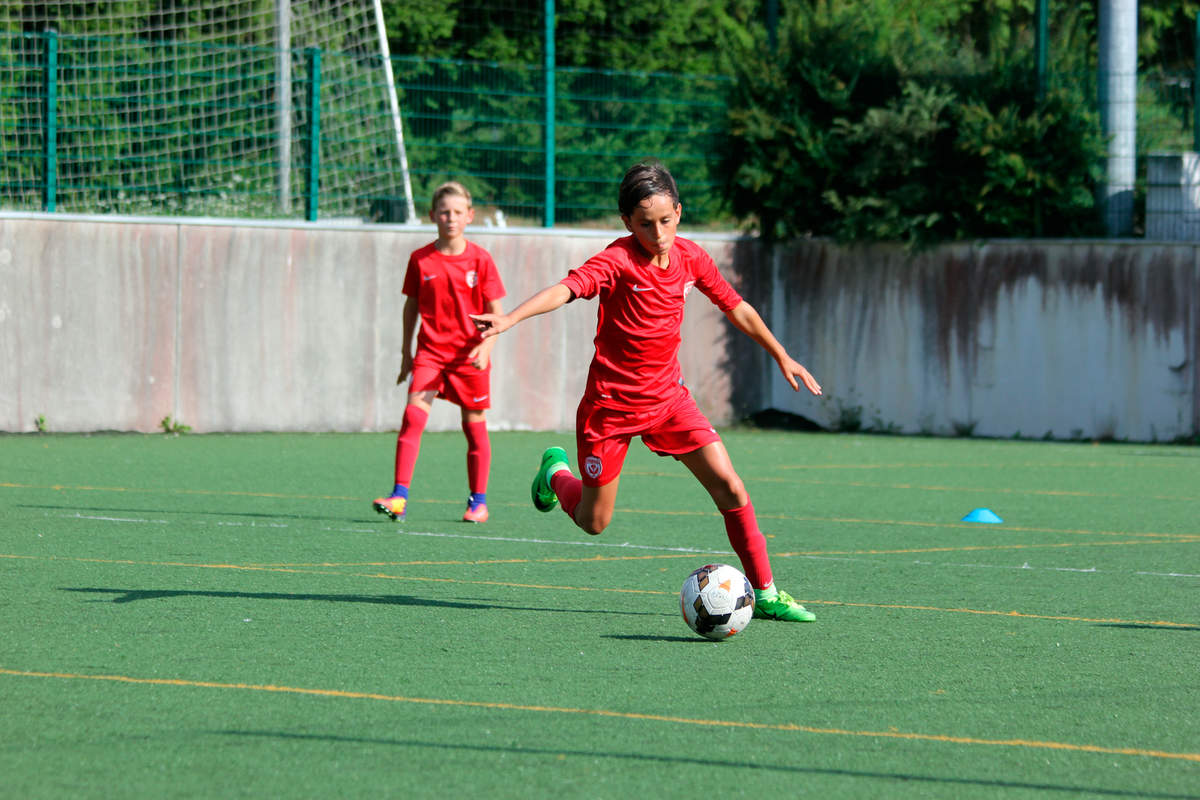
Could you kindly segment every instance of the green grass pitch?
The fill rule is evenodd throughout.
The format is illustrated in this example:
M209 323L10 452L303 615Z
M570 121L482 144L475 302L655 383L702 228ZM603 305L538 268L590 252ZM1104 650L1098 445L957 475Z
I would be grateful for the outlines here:
M570 435L494 431L488 524L460 523L466 495L464 439L459 431L424 436L407 522L396 524L371 511L370 500L390 488L394 435L25 435L0 437L0 798L340 797L601 798L715 796L766 798L1200 798L1200 448L1161 445L1043 443L788 433L735 429L722 432L767 534L777 582L819 616L813 625L756 621L726 643L693 636L679 617L677 592L691 569L716 560L737 564L711 502L683 467L633 444L622 480L617 516L604 535L588 538L558 510L540 515L530 506L528 483L544 446L574 447ZM963 523L962 516L982 506L998 513L1002 524Z

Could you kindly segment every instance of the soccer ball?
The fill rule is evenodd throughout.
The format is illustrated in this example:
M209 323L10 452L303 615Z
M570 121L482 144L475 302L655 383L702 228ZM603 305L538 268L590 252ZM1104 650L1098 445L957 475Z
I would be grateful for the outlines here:
M692 572L684 582L680 594L681 613L688 626L699 635L714 640L723 640L743 630L752 619L755 597L751 584L742 572L727 564L709 564Z

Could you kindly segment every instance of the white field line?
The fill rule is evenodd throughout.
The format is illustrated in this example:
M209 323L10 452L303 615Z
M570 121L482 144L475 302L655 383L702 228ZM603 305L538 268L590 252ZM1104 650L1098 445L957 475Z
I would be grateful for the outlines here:
M66 518L75 519L80 519L98 521L145 524L170 524L169 520L151 519L128 518L86 515L76 513L72 515L66 515Z
M693 553L707 555L734 556L732 550L721 550L589 540L568 541L523 537L513 537L421 531L397 528L394 532L406 536L546 545L553 546L637 550L670 553ZM1182 578L1200 578L1200 574L1165 572L1136 571L1131 573L1102 570L1095 567L1082 568L1078 567L1034 566L1027 561L1020 565L1001 565L969 563L917 561L909 562L915 566L967 569L1035 570L1089 574L1123 575L1128 574L1155 577ZM170 524L168 520L108 517L73 514L64 518L121 523ZM879 563L876 559L808 554L796 554L788 557L812 560ZM277 529L290 527L285 523L273 523L230 521L214 521L214 525L222 527L263 527ZM379 534L378 528L345 528L323 527L318 530L333 533ZM192 520L191 524L202 526L208 523L203 520Z

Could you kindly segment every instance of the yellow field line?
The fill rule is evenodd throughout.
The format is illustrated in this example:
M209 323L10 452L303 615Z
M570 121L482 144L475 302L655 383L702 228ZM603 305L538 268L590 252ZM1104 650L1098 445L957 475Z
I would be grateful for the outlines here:
M977 615L1057 621L1080 622L1095 624L1110 624L1133 625L1173 628L1200 629L1200 625L1158 620L1129 620L1113 618L1090 618L1060 615L1052 615L1034 614L1016 611L1003 611L960 608L948 608L901 604L878 604L835 601L805 600L809 604L833 605L851 607L928 611Z
M887 483L866 481L806 479L757 475L745 481L751 485L758 483L793 484L807 486L823 486L905 490L917 490L935 492L962 492L1032 496L1099 498L1128 498L1141 500L1194 501L1200 498L1195 495L1137 495L1108 492L1097 492L1073 490L1028 489L990 486L982 487L929 485L909 483ZM628 470L628 474L650 477L673 478L686 478L688 473ZM792 465L780 467L781 470L821 470L829 467ZM831 468L840 469L873 469L878 467L842 465ZM888 468L897 469L923 465L896 465Z
M951 522L936 522L886 519L831 517L814 517L791 515L756 514L758 519L775 520L796 522L883 525L889 526L986 531L994 534L1013 533L1041 533L1075 535L1130 536L1157 538L1171 538L1186 541L1200 540L1200 531L1191 533L1135 532L1127 531L1113 531L1082 529L1065 529L1014 525L1007 523L999 525L983 525L979 523Z
M78 558L40 557L0 554L0 558L31 558L125 565L182 567L202 569L225 569L239 571L269 572L398 581L560 591L617 593L626 594L668 596L675 593L662 590L623 588L608 586L579 586L426 576L401 575L378 572L348 572L337 570L273 566L174 562L145 562L92 558ZM1153 620L1133 620L1117 618L1094 618L966 608L950 608L910 604L884 604L805 598L798 598L805 604L920 611L1056 621L1064 621L1094 624L1118 624L1191 629L1200 626L1194 623Z
M0 674L8 676L113 682L140 685L222 689L425 705L550 714L581 715L624 720L656 722L703 727L805 733L819 735L882 738L955 744L1040 749L1111 755L1123 755L1200 762L1200 753L1172 752L1150 749L1018 739L991 739L975 737L895 731L877 731L819 727L792 723L771 723L730 720L717 720L609 710L404 696L355 691L163 678L139 678L130 676L31 671L0 668Z
M188 495L254 497L280 499L358 500L363 498L331 495L302 495L266 492L256 492L178 488L163 488L159 489L128 487L112 487L81 485L30 485L4 482L0 482L0 488L10 488L61 491L91 491L125 493L174 494Z
M286 562L252 565L258 567L390 567L421 566L477 566L523 564L571 564L686 559L691 560L701 557L716 558L719 553L673 552L667 553L628 555L595 555L574 557L420 560L370 562ZM772 558L812 558L875 555L945 553L1060 548L1104 547L1137 545L1174 544L1200 542L1198 538L1194 540L1149 540L1082 542L983 545L973 546L880 549L775 551L770 554Z
M160 489L66 485L34 485L0 482L0 488L10 488L61 491L79 491L245 497L302 500L331 500L361 502L362 498L336 495L317 495L176 488ZM900 526L942 529L982 530L978 523L940 522L863 518L828 517L758 513L757 519L791 522ZM996 527L995 532L1043 533L1081 535L1138 536L1156 538L1171 537L1186 541L1200 540L1200 531L1193 533L1180 533L1109 531L1081 529L1063 529L1021 526L1006 523L1001 527ZM715 517L720 513L715 510L685 510L665 511L650 509L622 508L622 514L635 515L698 517ZM417 503L434 504L457 503L461 501L426 498L413 501ZM524 508L528 504L500 502L493 505Z
M937 547L881 549L865 549L838 551L832 550L808 551L783 551L770 553L772 558L798 557L869 555L911 554L1039 549L1056 548L1063 549L1068 548L1168 544L1200 543L1200 538L1193 539L1141 539L1125 541L1074 542L1018 544L971 545Z
M802 465L780 465L779 469L784 470L861 469L865 470L886 469L948 468L959 469L995 469L1028 468L1060 469L1071 468L1097 468L1101 469L1124 468L1143 470L1149 463L1077 462L1038 462L995 462L963 464L959 462L905 462L883 463L837 463ZM1157 466L1173 471L1178 469L1178 464L1160 463Z
M1162 500L1195 501L1200 497L1184 495L1135 495L1110 492L1052 489L1027 489L989 486L983 487L931 485L904 483L884 483L860 481L799 480L783 478L761 477L748 482L762 482L795 484L809 486L831 486L878 489L915 490L934 492L969 492L978 494L1047 497L1107 498L1129 498Z

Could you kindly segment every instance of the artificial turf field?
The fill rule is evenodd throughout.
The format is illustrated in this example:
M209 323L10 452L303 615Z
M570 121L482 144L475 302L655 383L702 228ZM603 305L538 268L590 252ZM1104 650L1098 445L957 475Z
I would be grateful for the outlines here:
M1042 443L789 433L739 429L722 432L767 534L777 581L819 616L809 625L758 621L722 644L693 636L679 617L677 591L691 569L716 560L737 564L712 504L684 467L631 446L614 524L600 537L585 536L558 510L542 515L529 505L529 480L546 445L573 447L568 434L494 432L488 524L460 523L465 495L464 439L459 432L425 434L407 522L397 524L371 511L370 500L390 488L393 435L21 435L0 437L0 798L214 797L585 798L1200 797L1200 447ZM961 522L977 506L993 509L1003 524Z

